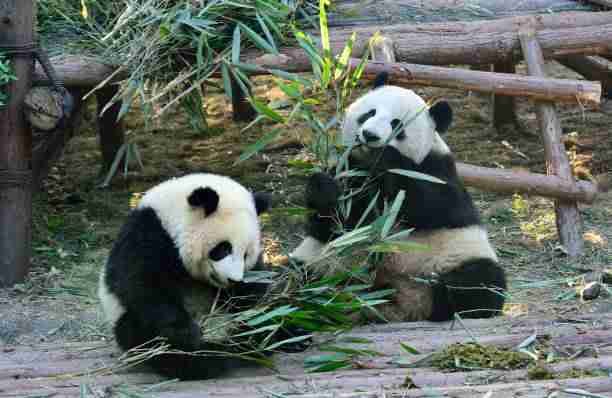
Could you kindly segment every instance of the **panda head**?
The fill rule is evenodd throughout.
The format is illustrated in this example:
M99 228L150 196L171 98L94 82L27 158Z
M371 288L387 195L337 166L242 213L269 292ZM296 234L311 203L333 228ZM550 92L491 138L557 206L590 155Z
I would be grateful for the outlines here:
M138 208L153 208L177 248L181 259L187 271L194 278L211 284L217 287L226 287L233 281L242 281L246 271L252 269L259 260L262 251L258 215L267 210L271 201L267 194L250 192L240 184L227 177L211 174L193 174L167 181L153 188L144 195L139 203Z
M445 132L451 124L452 118L452 109L447 102L441 101L428 108L426 102L419 96L411 90L395 86L385 85L386 75L377 77L373 90L360 97L347 108L342 130L343 143L348 146L362 146L366 148L378 148L388 145L395 147L399 152L419 165L430 152L435 152L443 154L448 153L449 149L439 135Z

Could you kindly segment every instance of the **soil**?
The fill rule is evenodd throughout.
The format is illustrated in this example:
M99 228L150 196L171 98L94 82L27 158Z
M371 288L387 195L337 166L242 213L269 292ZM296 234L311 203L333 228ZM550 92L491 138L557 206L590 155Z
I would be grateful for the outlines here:
M54 342L112 340L107 325L102 321L96 297L97 276L120 226L128 212L130 196L168 178L190 172L207 171L230 175L252 189L273 192L275 211L264 218L266 260L273 263L284 253L295 247L301 238L303 221L300 216L288 216L281 208L300 206L305 176L300 167L291 166L287 161L309 157L300 142L308 140L309 131L301 125L281 134L275 150L261 153L238 165L233 165L243 148L268 131L266 125L243 131L246 124L232 122L230 105L219 91L210 90L205 101L209 127L207 132L198 132L180 110L173 110L163 119L146 124L139 108L135 106L127 116L128 141L138 146L145 166L142 171L130 162L126 175L122 169L109 188L99 188L101 158L95 133L94 116L95 104L91 104L82 131L72 140L46 180L42 192L35 199L33 230L32 270L26 281L12 288L0 291L0 344L28 344ZM593 205L580 205L586 244L586 253L580 259L570 259L558 248L552 199L522 195L500 195L471 189L501 260L510 278L510 298L505 316L559 314L567 317L577 314L612 311L612 287L607 286L596 300L584 301L576 295L576 289L612 265L612 193L603 193ZM427 98L442 96L449 100L455 111L455 122L445 138L459 160L478 165L546 172L533 102L523 99L517 101L521 127L497 131L492 127L488 96L456 90L417 88L417 92ZM588 171L602 181L610 177L612 102L605 102L600 110L583 109L577 104L558 106L564 134L577 133L577 155ZM258 78L256 95L276 100L281 94L270 78ZM548 64L548 71L552 76L580 78L557 64Z

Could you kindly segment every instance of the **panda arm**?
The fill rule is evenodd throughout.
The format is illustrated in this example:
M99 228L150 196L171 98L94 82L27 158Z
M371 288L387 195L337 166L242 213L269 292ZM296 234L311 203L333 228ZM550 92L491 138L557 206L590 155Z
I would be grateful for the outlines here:
M461 227L480 223L479 217L472 200L459 179L453 157L449 154L429 154L420 165L403 156L394 147L386 147L383 154L375 169L375 173L382 178L382 188L385 197L391 201L400 190L406 191L406 199L402 208L402 220L407 224L419 228ZM415 171L436 177L446 182L445 184L435 183L388 172L391 169L402 169Z

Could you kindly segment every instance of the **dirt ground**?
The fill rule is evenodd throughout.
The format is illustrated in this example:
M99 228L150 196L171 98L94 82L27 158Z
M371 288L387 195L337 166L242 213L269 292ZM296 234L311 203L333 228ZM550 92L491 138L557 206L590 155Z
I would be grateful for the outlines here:
M91 104L82 132L70 142L62 158L54 166L41 194L36 197L34 210L32 270L27 280L14 288L0 291L0 344L28 344L42 342L90 341L110 339L109 329L103 322L97 305L96 288L98 273L129 207L130 196L170 177L196 171L218 172L232 176L252 189L273 191L275 209L299 205L305 177L300 169L289 165L288 160L305 156L303 148L295 144L309 133L299 127L282 136L280 150L264 152L237 166L232 165L244 147L266 131L264 127L241 132L245 125L232 122L229 105L217 91L206 99L210 127L216 135L209 137L193 129L184 115L174 111L164 121L145 125L137 107L126 118L129 142L137 143L146 168L142 171L131 165L127 178L117 177L110 188L98 188L100 158L94 124L95 104ZM603 194L594 205L580 205L587 253L578 260L567 259L558 248L552 200L522 195L509 196L471 190L510 279L510 298L506 316L529 314L564 315L612 311L611 290L604 291L596 300L585 302L575 295L576 288L605 268L612 266L612 194ZM488 96L455 90L418 88L417 92L425 97L442 96L448 99L455 110L455 122L446 138L459 160L483 166L527 169L537 172L546 172L533 103L522 99L518 101L522 130L499 132L492 128ZM578 132L578 160L584 161L593 175L610 177L612 104L604 103L601 111L583 110L577 105L558 106L564 134ZM294 247L302 236L302 219L274 211L263 220L267 260L271 262ZM256 93L271 98L279 95L271 80L260 78ZM577 77L557 64L551 64L548 71L556 77Z

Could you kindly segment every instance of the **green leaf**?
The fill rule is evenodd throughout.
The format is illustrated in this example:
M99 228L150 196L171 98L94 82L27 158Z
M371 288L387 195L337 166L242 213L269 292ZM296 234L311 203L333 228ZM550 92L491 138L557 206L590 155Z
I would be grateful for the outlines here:
M349 64L350 57L352 53L354 43L356 39L356 34L354 31L351 36L347 42L343 50L338 59L335 72L334 79L338 80L347 69Z
M253 144L247 147L243 152L238 159L234 164L235 165L248 159L261 150L270 143L273 142L280 133L283 130L279 128L272 131L263 136L263 137Z
M312 369L309 369L309 372L327 372L334 371L340 369L352 367L352 362L349 360L345 360L343 361L331 362L320 366L316 368Z
M396 196L393 203L386 220L381 231L381 239L385 239L391 229L395 223L397 216L398 215L405 197L405 190L400 190Z
M269 44L273 47L276 52L278 54L278 50L276 44L272 35L267 26L266 22L264 21L259 13L256 13L256 17L258 22L264 33L265 34Z
M232 44L232 50L231 59L234 64L239 62L240 60L241 38L239 25L235 25L237 26L234 28Z
M312 337L313 336L309 334L307 335L303 335L297 336L277 342L271 345L267 346L266 346L265 350L269 351L277 348L283 345L290 344L306 340Z
M428 181L433 183L446 184L446 182L442 180L432 176L422 173L410 170L402 169L389 169L388 172L420 180Z
M298 309L297 307L293 307L289 305L284 305L273 310L258 317L247 322L247 326L255 326L262 323L272 319L276 317L283 316L290 314Z
M419 355L420 353L417 349L405 343L402 343L400 340L400 348L401 346L404 350L405 351L410 354Z
M265 104L253 97L252 96L249 100L257 112L274 121L278 123L284 123L285 121L284 117Z
M277 55L279 54L277 49L258 34L250 28L242 23L238 23L240 27L256 46L262 50Z
M229 69L226 63L222 63L221 66L222 77L224 89L226 95L231 102L233 100L232 89L231 78L230 74Z

